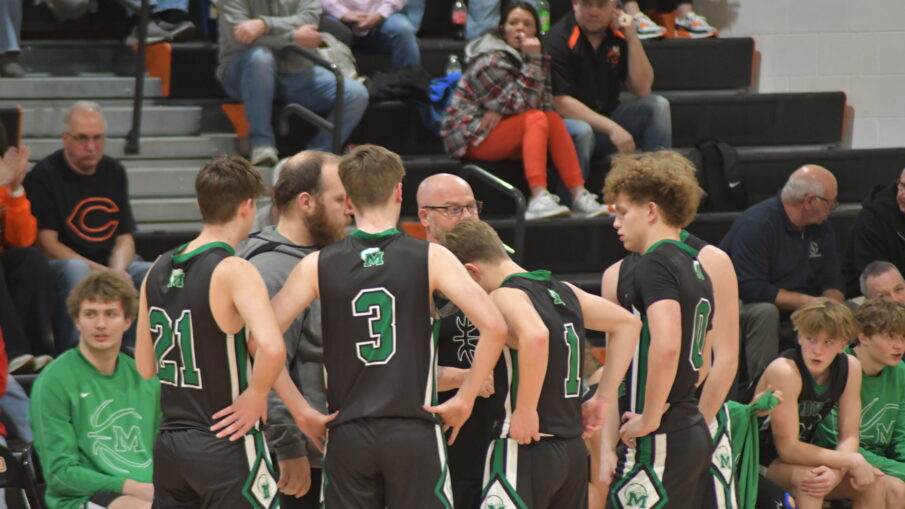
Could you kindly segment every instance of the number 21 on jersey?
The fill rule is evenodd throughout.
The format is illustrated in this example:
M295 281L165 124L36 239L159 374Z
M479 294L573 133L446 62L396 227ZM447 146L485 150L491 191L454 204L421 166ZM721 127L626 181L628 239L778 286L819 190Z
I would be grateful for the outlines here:
M149 309L149 322L153 338L155 355L158 361L158 377L162 383L179 387L198 389L202 389L202 378L200 369L196 368L194 341L191 320L191 311L183 310L179 317L174 321L164 309L154 306ZM178 352L178 361L166 359L174 347Z

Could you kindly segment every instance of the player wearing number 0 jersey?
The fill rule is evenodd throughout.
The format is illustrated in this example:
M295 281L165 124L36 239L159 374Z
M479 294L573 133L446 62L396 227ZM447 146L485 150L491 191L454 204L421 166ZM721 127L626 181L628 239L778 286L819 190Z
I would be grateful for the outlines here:
M681 231L694 217L701 194L691 163L674 152L660 151L655 153L615 157L604 188L607 201L616 204L615 228L626 249L643 255L634 266L634 276L625 283L620 280L617 292L619 302L642 318L643 328L635 356L620 392L621 427L619 433L622 443L616 448L616 434L606 431L602 434L601 469L605 478L612 475L607 506L615 508L646 507L669 508L701 507L705 493L712 446L710 434L697 405L695 388L708 353L705 343L713 309L713 292L710 280L696 257L697 251L679 240ZM615 425L619 418L614 411L609 418Z
M712 280L714 304L712 333L706 337L713 337L713 345L705 340L704 363L706 367L711 357L707 352L712 350L713 360L711 370L699 370L699 375L707 377L699 397L698 407L709 426L714 448L711 467L713 489L707 489L702 508L731 509L738 507L734 458L731 448L732 438L728 407L724 404L733 382L738 362L738 293L736 276L730 260L723 251L682 229L679 240L696 251L695 257ZM634 289L634 275L641 257L640 253L631 253L605 271L602 281L603 296L630 309L629 295ZM698 383L703 382L699 376Z
M583 422L581 370L585 343L585 326L610 333L606 375L601 383L600 394L614 401L618 383L628 366L641 323L618 306L553 278L548 271L527 272L507 256L496 233L488 224L475 220L461 222L446 235L445 243L466 266L473 278L488 292L501 311L510 331L503 354L508 376L495 379L497 392L505 399L504 408L488 456L481 508L510 509L582 508L588 505L588 456L582 437L585 431L592 431L597 425ZM593 402L587 409L596 411Z
M272 386L284 398L301 428L315 436L323 435L325 416L312 428L314 415L283 369L285 354L283 341L267 299L267 292L259 274L247 261L233 256L235 244L248 235L255 213L254 199L264 191L260 175L242 158L228 157L211 160L197 175L196 188L204 225L198 237L157 259L142 285L136 348L136 366L146 379L156 374L160 378L162 421L154 448L154 470L155 506L169 508L271 508L280 506L270 457L257 423L266 413L267 394ZM248 344L248 330L255 333L255 345ZM256 360L252 369L251 354Z
M366 509L450 508L453 503L446 463L444 437L438 422L431 412L436 412L446 426L453 428L452 441L468 415L482 383L486 379L500 354L506 325L486 294L474 283L454 256L441 246L403 236L395 228L401 208L403 168L399 156L379 146L360 146L342 158L338 169L358 227L347 239L303 258L273 302L280 325L287 324L315 298L320 298L329 411L337 413L330 430L323 475L323 498L326 509ZM431 315L431 296L437 290L461 308L481 333L472 369L456 396L435 407L436 346Z

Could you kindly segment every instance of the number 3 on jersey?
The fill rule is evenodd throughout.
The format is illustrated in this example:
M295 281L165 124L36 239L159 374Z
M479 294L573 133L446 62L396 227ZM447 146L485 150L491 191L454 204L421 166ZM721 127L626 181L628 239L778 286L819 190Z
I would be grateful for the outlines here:
M155 354L158 361L158 377L162 383L180 387L202 389L201 371L196 367L194 345L190 311L184 310L174 323L166 311L158 307L151 307L149 311L149 321L154 343ZM165 359L175 347L179 352L179 362Z
M352 307L353 317L367 317L370 340L362 341L356 343L357 356L366 366L387 364L394 355L396 348L396 326L395 297L384 288L373 288L360 291L352 301Z

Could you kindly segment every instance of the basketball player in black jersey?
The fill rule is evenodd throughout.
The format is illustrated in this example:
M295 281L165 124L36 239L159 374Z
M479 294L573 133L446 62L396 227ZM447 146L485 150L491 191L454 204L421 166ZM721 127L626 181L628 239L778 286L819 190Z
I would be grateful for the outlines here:
M585 431L582 418L582 373L586 328L608 332L607 366L598 392L615 402L617 387L630 362L640 328L640 321L618 306L551 277L548 271L527 272L508 257L496 232L488 224L475 220L461 222L446 235L445 243L463 263L471 276L487 291L503 315L510 330L504 353L507 376L496 378L496 392L505 398L485 476L482 508L510 509L582 508L588 505L588 457L582 437Z
M825 298L819 298L795 310L791 317L798 339L796 348L782 353L768 365L757 386L757 391L762 391L769 385L783 392L784 400L773 411L761 430L760 463L767 468L766 477L794 495L798 509L820 509L825 499L852 498L856 509L884 509L885 505L885 485L880 471L868 463L858 451L861 408L861 366L857 357L843 353L846 342L858 333L857 325L851 312L845 304ZM838 444L834 451L810 444L817 426L833 405L838 405Z
M725 252L682 229L679 240L698 251L696 256L713 283L714 305L712 324L712 332L705 337L704 367L700 370L700 376L706 376L698 403L698 407L710 429L714 445L714 452L711 469L714 474L714 487L712 496L705 494L704 507L716 507L726 509L736 507L736 488L732 463L730 424L727 410L723 405L732 387L737 370L739 351L739 316L737 279L731 260ZM601 285L603 297L613 302L620 302L618 288L624 285L632 286L635 268L642 256L638 253L632 253L611 266L604 272ZM663 152L658 157L674 157L677 164L685 164L684 158L676 152Z
M604 187L607 202L616 204L615 229L627 251L643 254L635 267L632 284L619 285L618 302L642 318L643 328L637 351L621 392L622 423L618 433L622 443L617 446L617 434L604 429L601 439L601 475L612 476L607 507L623 508L634 507L683 508L701 507L712 449L710 435L694 394L707 356L705 337L710 328L713 297L711 281L696 258L697 251L680 241L680 232L694 217L701 195L693 167L683 159L679 161L668 151L616 157ZM618 421L618 415L611 411L610 422Z
M284 327L316 297L321 301L328 408L339 415L330 425L329 442L324 462L323 490L326 509L374 509L447 508L453 505L446 464L444 438L433 411L453 430L450 440L454 440L501 351L506 333L505 323L486 293L470 279L461 263L445 248L403 235L395 228L401 208L403 168L399 156L379 146L360 146L341 159L339 172L358 228L344 240L303 258L273 302L278 321ZM436 347L431 314L432 296L438 290L462 309L481 334L470 372L455 397L438 406L432 406L435 400Z
M255 199L264 191L260 175L241 157L225 157L212 160L199 172L195 183L203 224L199 237L157 258L141 287L135 364L145 379L157 375L161 383L162 422L154 450L155 507L165 508L269 508L278 506L277 487L264 439L256 425L266 414L268 390L273 386L284 399L303 430L315 437L323 436L327 418L309 408L283 368L285 353L283 341L267 297L267 291L256 269L248 262L233 255L236 244L248 235L255 213ZM254 343L248 343L247 332L254 332Z
M501 396L493 392L493 376L485 380L481 396L476 399L471 415L462 428L456 441L448 447L448 461L454 500L456 507L473 508L479 506L483 484L483 470L488 446L492 440L493 422L496 417L496 409L502 408ZM427 241L441 243L447 232L462 220L477 219L483 204L476 200L472 188L463 178L447 173L438 173L424 179L419 185L416 195L419 221L425 230ZM440 323L437 333L438 370L439 374L438 399L442 403L453 396L470 369L478 339L477 331L465 315L451 303L445 303L442 298L436 298ZM499 361L494 371L502 373L503 364Z

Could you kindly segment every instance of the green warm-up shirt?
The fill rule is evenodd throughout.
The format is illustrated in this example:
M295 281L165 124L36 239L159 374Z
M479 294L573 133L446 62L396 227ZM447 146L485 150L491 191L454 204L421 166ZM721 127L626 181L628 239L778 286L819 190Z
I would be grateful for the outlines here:
M895 366L886 366L875 377L862 374L861 399L862 406L860 425L860 452L869 463L887 474L905 480L905 365L901 361ZM814 443L819 446L832 449L838 442L838 404L821 423L815 434ZM849 344L844 351L854 356L854 349Z
M96 492L121 493L125 479L151 483L153 468L152 461L154 440L160 421L159 398L159 381L155 378L145 381L137 371L134 360L120 352L114 374L106 375L97 370L82 354L78 348L72 348L50 363L37 378L31 392L30 417L34 433L34 442L48 486L46 498L49 508L78 508Z

